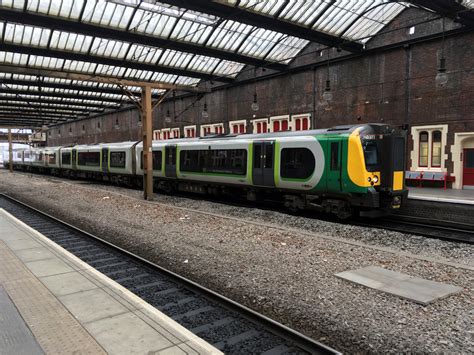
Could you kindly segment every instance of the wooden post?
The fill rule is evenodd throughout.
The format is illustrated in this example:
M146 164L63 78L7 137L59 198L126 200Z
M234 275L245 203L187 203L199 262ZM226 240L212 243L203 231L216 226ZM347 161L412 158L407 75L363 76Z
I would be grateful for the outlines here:
M153 171L152 148L153 130L152 123L152 107L151 86L144 86L142 89L142 126L143 148L143 163L144 179L143 183L144 189L144 200L153 200Z
M12 174L13 170L13 159L12 142L12 135L11 128L8 128L8 135L9 153L9 170Z

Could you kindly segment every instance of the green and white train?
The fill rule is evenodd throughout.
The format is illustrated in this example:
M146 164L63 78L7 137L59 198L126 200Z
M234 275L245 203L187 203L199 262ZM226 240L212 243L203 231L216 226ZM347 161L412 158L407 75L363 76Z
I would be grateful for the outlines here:
M278 200L293 210L310 208L334 213L343 219L356 213L365 216L377 216L400 207L408 194L404 183L405 133L388 125L376 124L365 125L341 126L328 129L260 134L224 135L153 142L153 174L155 187L167 191L186 191L207 194L238 194L250 200ZM14 168L65 176L107 180L136 185L141 185L143 180L142 142L122 142L116 143L23 149L15 150L13 160Z

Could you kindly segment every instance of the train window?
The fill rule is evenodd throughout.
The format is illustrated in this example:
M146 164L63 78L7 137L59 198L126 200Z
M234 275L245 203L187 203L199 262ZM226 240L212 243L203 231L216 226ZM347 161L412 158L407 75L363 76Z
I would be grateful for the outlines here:
M254 160L253 165L254 163L254 168L257 169L261 168L261 159L262 161L261 155L262 157L261 145L259 144L255 145L254 146Z
M153 166L153 170L157 171L161 171L162 169L162 151L153 151L152 154ZM141 154L140 157L140 167L142 171L143 169L143 154Z
M46 157L48 164L55 164L56 162L56 153L49 153L45 155L47 156Z
M21 154L23 153L19 152L17 154L17 158L21 158Z
M180 152L180 170L184 172L197 172L220 173L224 173L240 175L246 175L246 170L247 152L243 149L223 149L221 150L184 150Z
M61 160L62 164L69 165L71 164L71 153L69 152L62 152L61 155Z
M78 152L78 160L77 164L79 165L86 166L100 166L100 152Z
M113 168L125 168L126 164L126 152L120 151L122 152L110 152L110 167Z
M281 163L280 174L282 178L306 179L310 177L313 173L315 168L315 159L313 153L309 149L305 148L284 148L281 152Z
M419 139L419 166L422 167L427 167L428 165L428 132L424 131L420 132Z
M272 168L273 166L273 144L265 144L265 168Z
M366 141L363 143L363 147L365 162L367 168L372 167L378 165L378 157L377 144L373 141Z
M198 150L184 150L180 152L180 170L186 172L202 172L204 165L202 162L203 156L200 162L200 155L202 156L201 152L205 152Z
M441 131L437 130L432 133L432 153L431 166L434 167L440 167L441 165Z
M395 138L393 154L393 167L394 171L401 171L405 170L404 167L404 160L405 142L403 138L399 137L400 138Z
M338 142L332 142L330 148L330 170L340 170L339 153L339 147L340 143Z

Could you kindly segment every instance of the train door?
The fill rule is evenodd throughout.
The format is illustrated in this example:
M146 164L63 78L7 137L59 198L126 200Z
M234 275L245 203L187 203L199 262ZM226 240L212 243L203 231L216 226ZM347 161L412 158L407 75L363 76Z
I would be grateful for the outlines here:
M76 149L72 149L71 155L71 159L72 169L74 169L74 171L77 167L77 151Z
M328 144L328 155L326 160L329 164L327 171L327 187L328 191L337 192L341 192L341 185L342 181L341 177L342 155L342 143L340 139L336 138L329 138L327 142Z
M474 189L474 149L464 149L463 156L463 188L466 189Z
M176 178L177 177L176 170L177 150L177 146L175 145L167 145L165 148L165 173L166 177Z
M253 185L273 187L275 186L274 175L274 153L275 141L265 141L263 142L253 142L253 175Z
M102 148L102 163L101 161L102 167L102 172L105 174L109 173L108 172L108 148Z

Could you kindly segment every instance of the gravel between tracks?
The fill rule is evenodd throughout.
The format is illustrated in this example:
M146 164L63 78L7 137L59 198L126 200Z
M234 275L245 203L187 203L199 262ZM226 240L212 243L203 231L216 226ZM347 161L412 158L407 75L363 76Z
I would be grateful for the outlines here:
M473 318L474 314L473 271L411 257L407 253L464 264L472 263L474 254L472 246L317 220L250 208L227 206L216 203L160 195L159 201L165 204L150 204L139 200L140 191L102 185L73 183L62 180L24 174L10 174L0 169L0 191L22 200L159 264L194 280L316 339L347 353L360 352L429 352L474 353ZM448 283L463 287L463 292L425 307L335 278L334 273L374 265L420 277ZM234 217L300 229L306 233L183 210L174 206L227 215ZM324 235L364 244L354 245L328 239ZM370 246L388 246L396 252L387 252Z

